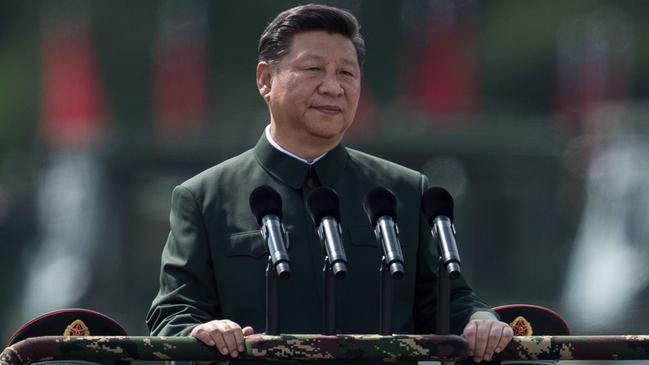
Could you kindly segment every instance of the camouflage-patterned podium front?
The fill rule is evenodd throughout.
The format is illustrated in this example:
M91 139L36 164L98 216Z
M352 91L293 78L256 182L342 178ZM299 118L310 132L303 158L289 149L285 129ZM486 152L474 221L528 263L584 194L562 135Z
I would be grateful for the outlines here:
M290 360L308 361L373 362L388 362L438 360L459 360L467 357L467 344L461 337L428 335L420 336L403 335L387 336L347 335L343 336L291 335L271 336L256 335L246 338L246 349L240 358L246 360L283 361ZM134 360L229 360L217 351L190 337L126 337L122 336L78 337L47 336L27 339L6 348L0 356L0 365L24 365L45 360L64 359L127 361ZM495 360L649 360L649 336L517 336Z
M108 364L123 363L135 360L155 361L166 360L189 360L226 361L230 359L192 337L126 336L126 331L116 322L108 317L92 311L75 309L52 312L39 317L25 325L12 336L7 347L0 355L0 365L22 365L63 360L86 365L90 362ZM245 337L246 350L240 356L240 360L323 362L387 362L391 363L436 360L461 360L467 358L468 346L466 341L460 336L418 335L394 335L390 336L368 335L289 335L269 336L260 334ZM566 323L551 311L537 306L520 305L496 308L503 320L509 322L517 334L503 352L495 357L496 361L583 360L649 360L649 336L588 336L540 335L549 331L566 334L570 331Z
M277 336L253 335L246 338L246 349L238 358L242 360L297 361L393 362L427 360L456 360L466 357L467 349L467 342L458 336L416 335L398 335L390 336L368 335L341 335L333 336L311 335L283 335ZM0 361L0 365L24 365L48 359L71 359L94 360L99 359L128 361L136 359L143 360L187 360L226 361L231 359L221 354L213 347L209 347L192 337L142 337L106 336L72 337L51 336L29 338L4 350Z

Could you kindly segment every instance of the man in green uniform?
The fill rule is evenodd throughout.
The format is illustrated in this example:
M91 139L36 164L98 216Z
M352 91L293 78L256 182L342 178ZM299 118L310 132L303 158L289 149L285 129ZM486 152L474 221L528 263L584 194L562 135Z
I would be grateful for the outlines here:
M337 282L337 328L339 333L379 333L379 269L381 252L362 207L364 195L376 185L390 188L399 200L398 215L406 271L404 278L395 284L395 297L392 320L394 333L433 333L435 328L437 254L428 227L420 215L420 199L429 182L418 172L342 146L340 141L354 119L361 89L361 72L365 51L357 20L348 12L327 6L305 5L282 12L267 27L260 39L256 77L258 89L269 109L270 123L254 148L197 175L174 189L170 217L171 231L162 256L160 290L147 317L147 323L153 335L191 335L233 357L243 351L243 338L264 324L264 271L266 264L265 244L248 204L249 193L260 185L270 185L282 195L292 272L289 280L280 282L280 333L317 333L321 332L322 268L324 255L305 207L305 196L314 185L331 186L340 195L343 236L350 271L345 279ZM462 278L451 284L451 328L466 337L475 361L490 360L494 352L500 352L513 336L510 327L501 321L477 298Z

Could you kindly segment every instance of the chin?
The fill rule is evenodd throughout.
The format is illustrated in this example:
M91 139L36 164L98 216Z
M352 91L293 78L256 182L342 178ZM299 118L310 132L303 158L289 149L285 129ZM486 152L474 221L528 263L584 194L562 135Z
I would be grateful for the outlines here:
M311 128L310 134L316 137L323 139L334 139L339 138L343 135L347 128L347 125L329 125L325 127L319 126L319 128Z

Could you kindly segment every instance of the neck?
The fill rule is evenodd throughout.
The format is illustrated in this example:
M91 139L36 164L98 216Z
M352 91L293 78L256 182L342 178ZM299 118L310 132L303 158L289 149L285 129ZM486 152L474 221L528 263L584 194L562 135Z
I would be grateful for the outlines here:
M271 123L270 133L274 141L288 151L308 161L312 161L333 149L340 143L340 139L332 141L309 137L297 138L286 138L284 133L278 133L277 130L276 125Z

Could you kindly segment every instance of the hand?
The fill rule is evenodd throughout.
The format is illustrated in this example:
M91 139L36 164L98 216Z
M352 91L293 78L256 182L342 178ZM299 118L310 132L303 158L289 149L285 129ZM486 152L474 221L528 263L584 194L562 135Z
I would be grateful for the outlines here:
M468 354L473 357L473 361L477 363L483 361L491 361L493 354L502 352L513 337L513 331L509 325L495 319L473 319L467 324L462 335L467 341L469 346L469 350Z
M228 320L215 320L201 324L193 328L190 335L198 339L202 342L209 346L216 346L222 355L229 355L234 358L244 351L244 336L252 335L254 331L252 327L244 327L243 329L235 322Z

